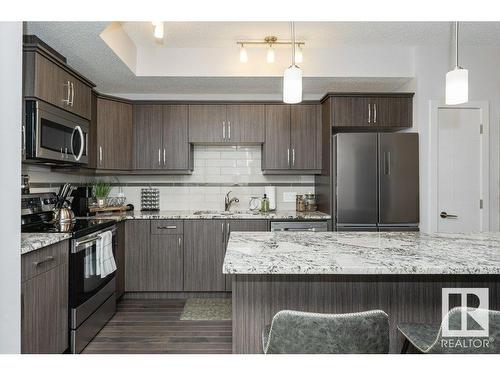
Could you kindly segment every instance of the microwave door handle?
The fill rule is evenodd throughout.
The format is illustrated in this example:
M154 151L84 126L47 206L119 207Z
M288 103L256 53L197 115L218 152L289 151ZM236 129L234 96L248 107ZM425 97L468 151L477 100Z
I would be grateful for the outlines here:
M85 138L82 130L80 126L76 126L72 134L71 139L71 150L74 156L76 161L79 161L81 158L83 154L85 145ZM75 132L78 132L80 137L81 142L80 149L78 155L75 155L75 153L73 149L73 139Z

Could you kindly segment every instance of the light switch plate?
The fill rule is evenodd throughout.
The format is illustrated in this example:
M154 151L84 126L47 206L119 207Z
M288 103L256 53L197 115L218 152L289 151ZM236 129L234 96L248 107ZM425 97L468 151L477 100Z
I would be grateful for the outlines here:
M283 195L283 202L294 202L296 201L296 197L297 193L295 192L284 192Z

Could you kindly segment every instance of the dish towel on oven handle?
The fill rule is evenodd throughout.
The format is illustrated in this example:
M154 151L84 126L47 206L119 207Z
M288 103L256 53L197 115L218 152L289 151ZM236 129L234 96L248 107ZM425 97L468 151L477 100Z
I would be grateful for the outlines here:
M111 231L107 231L100 234L97 243L97 253L96 270L96 274L103 278L114 272L116 269L116 265L115 260L113 254L112 233Z

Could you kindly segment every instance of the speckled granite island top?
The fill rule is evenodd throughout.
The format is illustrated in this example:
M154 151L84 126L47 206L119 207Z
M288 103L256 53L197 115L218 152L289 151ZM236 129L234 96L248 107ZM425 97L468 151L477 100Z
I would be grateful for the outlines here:
M123 213L99 214L97 217L111 218L119 221L123 220L144 219L193 219L257 219L280 220L328 220L332 216L319 212L307 212L285 211L276 211L263 214L264 213L245 211L232 211L228 214L220 211L128 211Z
M25 254L53 244L55 244L64 240L71 238L71 234L67 233L21 233L21 254Z
M230 237L223 266L224 273L233 274L349 274L353 275L374 274L500 274L500 233L464 234L434 234L430 235L412 232L320 232L316 233L304 232L285 233L281 232L233 232Z

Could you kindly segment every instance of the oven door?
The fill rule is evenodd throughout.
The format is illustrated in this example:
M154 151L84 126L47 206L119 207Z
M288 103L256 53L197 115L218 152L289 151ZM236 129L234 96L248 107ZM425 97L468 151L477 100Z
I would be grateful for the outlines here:
M113 244L113 253L116 258L116 227L113 227L94 233L84 237L73 240L70 267L70 308L76 308L91 298L109 283L111 279L115 276L115 271L104 278L100 275L96 273L97 267L97 242L100 234L107 230L111 230L113 234L112 240Z
M88 139L89 125L87 121L58 108L39 101L33 101L26 105L27 114L26 145L27 158L47 160L63 163L80 164L86 164L88 161Z

